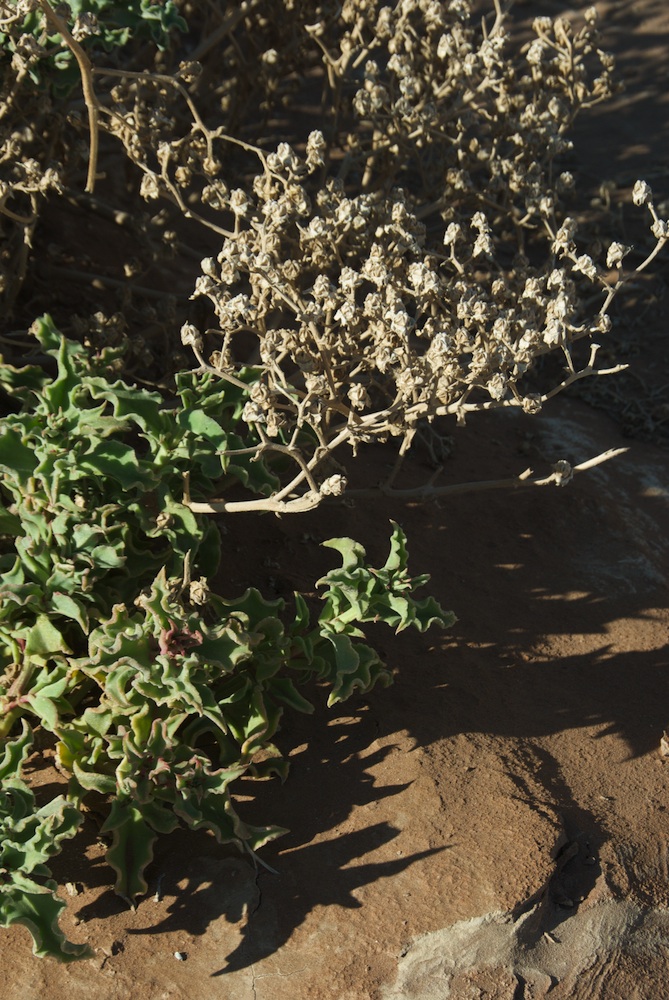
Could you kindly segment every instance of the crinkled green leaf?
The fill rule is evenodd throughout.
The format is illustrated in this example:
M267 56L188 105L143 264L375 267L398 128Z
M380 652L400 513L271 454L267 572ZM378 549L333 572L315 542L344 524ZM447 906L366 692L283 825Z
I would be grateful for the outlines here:
M58 373L56 378L44 386L41 397L49 404L49 411L53 413L64 412L68 410L71 404L70 394L80 385L80 378L75 361L76 357L84 352L82 346L76 342L61 336L57 352L52 350L50 353L56 354L58 365Z
M72 759L72 771L80 786L87 791L94 791L103 796L112 795L116 790L116 780L113 776L81 767L76 759Z
M48 698L32 695L27 695L26 700L40 720L43 726L48 730L52 732L56 729L59 719L59 715L57 706L54 701Z
M71 652L61 633L53 624L46 614L40 614L28 635L25 650L25 655L43 658L47 658L58 652L69 653Z
M272 696L277 698L295 710L303 713L310 714L314 712L314 706L299 692L294 683L290 678L280 677L274 677L268 686Z
M256 622L271 616L273 612L279 613L285 606L285 602L279 598L272 600L266 600L256 588L251 587L246 590L242 596L236 599L221 599L220 603L226 610L228 614L242 613L249 620Z
M3 755L0 761L0 783L11 777L20 777L22 766L29 754L33 743L33 736L32 731L26 720L22 718L22 734L18 738L1 741Z
M60 845L63 840L72 838L77 832L83 821L82 813L74 803L64 796L60 795L52 799L38 809L36 814L38 821L31 844L33 861L40 864L60 851Z
M17 924L25 926L29 931L33 939L33 953L38 957L50 956L65 962L91 956L92 952L86 944L74 944L68 940L58 925L58 921L65 904L55 893L55 883L51 882L44 886L38 886L35 882L35 891L29 893L25 887L15 885L11 882L0 885L0 924L5 927Z
M342 570L347 573L355 569L364 563L366 552L363 546L356 541L348 537L331 538L322 543L322 546L336 550L342 555ZM321 581L316 584L320 585Z
M84 633L88 631L88 613L84 604L67 594L56 592L51 594L49 600L50 606L54 612L64 617L75 621L81 628Z
M76 805L61 795L37 809L34 794L20 778L10 776L12 771L16 775L20 769L19 755L24 756L27 749L30 732L25 724L22 737L6 744L5 756L0 771L2 782L0 789L0 867L3 876L0 882L0 924L7 926L16 923L26 925L33 937L35 955L50 955L65 960L84 955L85 949L78 945L69 945L58 926L58 916L64 905L55 895L55 885L44 862L59 851L62 840L72 837L77 831L83 818Z
M149 801L141 806L142 817L153 830L162 835L166 835L174 831L179 825L179 818L166 805L153 801Z
M225 448L227 440L227 435L219 423L200 409L181 410L177 418L180 426L201 437L210 441L220 448Z
M402 570L406 569L408 556L406 545L406 535L398 524L391 520L391 524L393 529L390 544L390 553L384 567L385 569L391 571Z
M20 472L32 476L37 467L38 459L33 448L23 443L20 435L17 431L5 426L0 433L0 468L7 472L11 477Z
M48 377L41 367L34 365L28 365L18 368L5 363L0 354L0 382L7 393L12 396L16 396L21 399L27 400L31 394L37 394L48 381Z
M296 608L294 621L290 631L297 634L306 629L309 624L310 618L309 610L306 602L303 596L298 592L294 592L294 596Z
M147 892L147 884L144 872L152 860L156 834L146 822L143 817L140 809L129 800L117 798L112 803L110 813L101 829L101 834L113 834L112 844L106 854L106 859L117 874L115 889L116 893L133 905L137 896Z
M60 698L64 693L68 685L68 678L66 668L62 667L49 671L43 669L37 676L31 686L31 691L39 694L44 697L53 698Z
M99 377L90 379L89 385L92 398L104 399L112 405L115 416L125 423L134 422L145 431L157 432L163 430L165 426L164 415L160 412L164 404L160 394L143 389L128 385L121 380L110 382Z
M374 649L362 643L355 643L356 662L353 667L351 658L346 655L344 667L340 653L340 649L337 649L337 675L328 699L328 706L343 702L355 692L366 693L376 684L387 686L392 682L392 675L382 662ZM331 642L333 637L339 640L349 638L345 636L328 637Z
M414 602L414 618L412 624L421 632L426 631L431 625L435 624L445 628L451 628L457 621L457 616L452 612L445 612L434 598L429 597L418 602Z
M32 323L31 331L47 354L57 354L60 347L62 336L56 327L50 314L44 314Z
M156 478L147 465L138 459L135 449L118 441L105 439L92 446L79 460L79 467L98 476L109 477L119 484L125 491L135 487L141 487L147 490L155 486Z

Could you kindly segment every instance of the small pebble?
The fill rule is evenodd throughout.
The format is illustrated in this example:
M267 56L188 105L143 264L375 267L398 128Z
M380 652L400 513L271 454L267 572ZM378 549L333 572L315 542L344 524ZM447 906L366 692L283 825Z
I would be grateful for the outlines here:
M176 951L174 953L174 958L178 961L185 961L187 956L184 952Z

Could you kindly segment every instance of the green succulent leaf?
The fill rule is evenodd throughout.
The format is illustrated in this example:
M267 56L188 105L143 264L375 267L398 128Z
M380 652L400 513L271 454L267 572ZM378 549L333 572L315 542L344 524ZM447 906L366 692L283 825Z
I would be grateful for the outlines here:
M80 468L90 472L96 476L104 476L113 480L126 490L136 487L141 487L145 490L151 489L156 483L155 477L145 463L139 461L133 448L118 441L105 439L97 443L84 455L79 460Z
M33 394L39 393L47 381L47 377L43 369L35 365L29 365L19 368L6 364L0 354L0 383L8 394L19 399L27 400Z
M85 944L76 944L68 941L58 924L59 917L66 904L56 894L54 881L49 881L43 886L24 879L15 879L0 886L0 924L5 927L17 924L25 926L29 931L33 939L33 954L38 957L54 957L64 962L92 956L91 949Z
M350 538L346 537L332 538L322 543L323 547L334 549L340 553L342 557L342 568L343 574L348 574L364 564L366 553L365 549L361 544Z
M390 553L383 568L390 572L405 570L407 565L408 557L405 534L397 523L391 520L391 524L393 528L390 544Z
M70 944L58 926L58 919L64 904L55 894L56 887L45 864L46 860L59 851L62 840L72 837L78 830L82 820L80 810L62 795L38 809L32 792L19 777L21 765L28 751L33 736L24 721L22 737L6 742L3 760L0 766L0 869L0 924L7 926L17 923L25 925L33 936L33 951L37 956L50 955L68 961L88 953L85 946Z
M112 844L106 854L106 859L116 873L115 892L134 906L135 898L147 892L147 882L144 874L153 857L153 846L157 836L143 817L141 809L127 798L117 798L112 803L111 810L101 830L102 834L112 833Z
M33 733L26 720L22 718L22 733L20 737L3 741L2 750L2 758L0 762L0 782L4 782L8 778L19 778L22 766L30 752L33 742Z
M76 758L72 758L71 763L73 773L81 789L88 791L93 791L103 796L113 795L116 790L116 781L115 777L95 771L86 769L81 766Z
M38 464L34 449L24 443L19 432L6 425L0 434L0 468L12 477L17 473L24 473L28 476L33 475ZM20 478L25 482L25 476Z
M317 582L317 586L327 588L324 595L325 605L319 618L321 625L329 630L361 638L365 635L354 623L383 622L399 632L411 625L422 631L433 623L446 628L455 622L454 615L446 612L431 597L418 603L413 597L413 591L430 580L427 575L410 578L407 568L408 555L405 534L396 522L391 522L393 526L389 557L381 569L368 568L365 562L365 550L350 538L332 539L322 544L338 551L342 557L342 566L331 571Z
M70 653L71 651L60 632L46 614L40 614L28 634L25 649L26 656L46 659L57 653Z
M58 592L54 592L50 596L49 600L50 606L54 613L77 623L85 635L88 631L89 623L89 616L86 607L83 603L67 594Z
M310 714L314 712L314 707L312 703L300 693L292 679L284 677L274 677L269 684L269 690L272 696L295 710L305 714Z

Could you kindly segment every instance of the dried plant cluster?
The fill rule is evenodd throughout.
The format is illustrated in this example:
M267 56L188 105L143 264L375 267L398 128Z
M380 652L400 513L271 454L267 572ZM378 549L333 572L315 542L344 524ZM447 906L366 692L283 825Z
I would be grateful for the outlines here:
M223 124L206 125L195 109L189 133L167 139L163 103L172 104L196 70L183 65L179 86L163 86L149 125L153 158L135 124L150 81L125 81L115 92L120 101L135 98L122 124L109 121L143 171L142 194L149 200L165 195L224 238L218 254L204 258L193 296L211 301L218 325L205 331L188 322L182 329L183 342L193 347L199 362L227 379L251 363L257 374L243 418L261 434L260 451L290 450L297 471L272 502L273 509L300 510L344 489L343 465L331 459L339 445L398 437L404 454L421 422L452 413L462 422L470 411L513 406L535 414L549 397L580 377L597 373L595 342L586 365L575 364L570 346L582 338L599 338L608 331L610 302L628 276L646 266L646 260L624 272L628 247L612 242L605 260L596 261L580 246L577 222L568 214L575 178L565 166L571 146L568 133L577 114L612 95L614 59L600 48L596 11L591 7L578 25L565 18L536 17L531 42L516 42L501 6L479 25L466 1L404 0L392 6L358 0L342 4L247 3L231 18L228 39L257 38L255 51L231 58L229 79L219 96ZM257 109L283 113L285 137L271 150L248 121L234 133L230 83ZM566 373L559 383L538 389L527 377L538 359L551 351L563 355ZM667 223L657 217L648 186L635 188L635 202L649 205L656 253L667 239ZM322 95L325 122L317 129L302 125L305 93ZM281 24L283 47L261 48L270 24ZM600 309L583 306L600 290Z

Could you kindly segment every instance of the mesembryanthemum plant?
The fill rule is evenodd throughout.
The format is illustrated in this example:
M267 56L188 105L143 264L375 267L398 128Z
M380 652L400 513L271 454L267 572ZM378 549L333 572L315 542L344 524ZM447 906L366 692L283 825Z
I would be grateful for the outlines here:
M95 354L61 336L48 315L32 326L41 347L56 368L53 376L39 365L0 366L0 383L13 398L17 411L0 418L0 571L0 833L0 925L25 924L33 936L35 953L69 960L86 951L66 941L56 922L63 906L46 863L83 824L82 805L95 794L106 813L100 833L110 840L106 856L116 875L115 891L132 905L147 889L146 873L157 837L182 826L210 831L218 841L251 853L283 832L278 827L247 825L239 815L230 786L241 776L286 775L287 766L275 741L284 707L310 712L313 683L329 688L329 705L392 680L392 671L365 640L361 624L382 622L398 631L454 622L431 597L416 601L414 593L428 578L409 576L404 533L393 523L388 559L381 568L368 567L364 547L346 537L324 543L340 555L342 565L317 581L324 603L317 616L299 593L292 602L265 599L254 586L235 599L217 594L212 582L219 563L219 528L190 510L189 497L208 497L226 477L260 498L277 486L272 472L254 452L256 440L241 418L255 377L231 387L208 374L181 373L171 399L119 380L112 349ZM66 792L40 807L21 774L37 725L53 735L57 765L67 781Z

